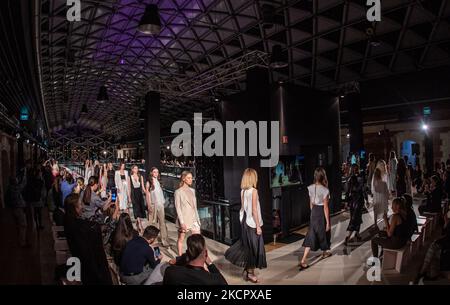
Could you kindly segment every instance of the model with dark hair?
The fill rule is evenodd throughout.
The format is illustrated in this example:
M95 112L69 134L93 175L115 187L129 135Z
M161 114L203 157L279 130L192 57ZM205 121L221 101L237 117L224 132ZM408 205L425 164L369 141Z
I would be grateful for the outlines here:
M132 204L134 218L137 220L138 231L141 232L143 231L142 220L147 218L146 212L147 208L144 201L144 186L143 177L140 175L138 165L133 165L131 169L131 173L130 178L131 183L129 184L130 202L131 206Z
M305 249L303 257L299 264L300 270L308 268L309 266L306 262L310 250L315 251L319 249L323 250L322 258L326 258L332 255L330 251L331 241L331 226L329 208L329 197L328 182L325 170L319 166L314 173L314 183L308 187L311 212L309 229L304 241L303 246Z
M351 236L354 231L356 239L360 240L361 238L359 234L361 223L362 225L362 212L364 205L364 184L363 177L360 176L359 167L357 164L353 164L351 168L352 168L352 174L348 182L348 188L347 193L348 203L350 211L350 219L349 224L347 230L347 235L345 239L345 244L346 246Z
M166 247L170 246L167 227L166 227L164 205L165 201L164 194L160 182L160 176L159 171L156 167L152 167L149 174L145 187L145 191L147 204L149 212L149 220L153 223L158 223L159 225L161 235L162 245Z
M120 205L120 210L124 212L128 212L130 197L130 190L129 188L130 180L127 169L126 171L125 168L125 163L121 162L119 166L119 168L115 173L115 185L117 189L117 195L119 199Z

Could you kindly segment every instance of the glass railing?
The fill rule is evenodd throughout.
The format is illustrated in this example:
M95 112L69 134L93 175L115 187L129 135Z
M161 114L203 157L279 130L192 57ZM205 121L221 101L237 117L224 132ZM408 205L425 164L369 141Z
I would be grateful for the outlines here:
M198 211L201 224L201 229L202 235L225 244L230 245L237 239L240 233L239 230L239 217L240 203L231 203L224 201L215 201L198 199ZM163 189L165 198L166 199L165 208L166 219L168 219L175 223L177 216L174 199L174 191L166 189Z

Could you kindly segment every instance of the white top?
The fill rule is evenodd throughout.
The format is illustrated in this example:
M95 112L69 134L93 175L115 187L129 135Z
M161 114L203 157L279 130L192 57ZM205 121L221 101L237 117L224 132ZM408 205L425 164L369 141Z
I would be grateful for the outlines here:
M153 204L158 205L163 205L165 202L164 194L159 182L157 178L152 177L153 181L154 188L151 191L151 200Z
M310 200L310 202L315 205L322 206L324 205L324 199L328 198L329 194L329 190L325 186L313 184L309 186L308 185L308 189Z
M256 228L256 223L253 217L252 206L252 194L255 189L253 188L249 188L251 189L241 190L241 198L243 198L243 211L241 208L240 215L240 221L242 221L243 217L243 213L245 210L246 216L246 223L249 227L254 228ZM260 226L264 225L263 224L260 207L259 197L257 197L257 210Z
M138 177L137 181L136 178L132 176L130 176L130 178L132 182L133 187L136 188L140 187L141 186L140 183L140 177Z

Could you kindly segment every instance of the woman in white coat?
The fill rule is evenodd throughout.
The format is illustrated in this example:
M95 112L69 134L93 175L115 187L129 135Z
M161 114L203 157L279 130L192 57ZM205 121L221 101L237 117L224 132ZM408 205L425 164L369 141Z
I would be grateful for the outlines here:
M120 205L119 207L121 211L125 211L128 212L129 204L130 192L129 188L130 182L128 171L125 170L125 163L121 162L119 168L120 169L115 172L115 183L117 190L117 196L119 197L119 201Z

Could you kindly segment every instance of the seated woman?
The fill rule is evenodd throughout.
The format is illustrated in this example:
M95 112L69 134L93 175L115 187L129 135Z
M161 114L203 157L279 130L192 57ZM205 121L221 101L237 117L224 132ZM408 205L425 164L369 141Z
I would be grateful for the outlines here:
M69 248L72 256L80 259L81 265L81 280L84 285L112 284L112 280L103 246L102 234L100 224L81 218L83 208L78 194L71 194L66 197L64 204L66 209L64 224L64 230Z
M416 285L422 278L429 280L437 279L440 275L441 271L440 269L442 264L441 259L446 259L441 256L442 251L450 249L450 211L445 218L445 223L442 236L437 239L432 243L428 249L422 266L415 280ZM450 265L448 261L442 265Z
M406 211L404 199L398 197L393 200L392 205L393 214L390 223L386 216L385 218L386 228L374 237L371 242L373 257L378 257L378 245L384 248L395 249L399 249L403 247L406 243L410 237L410 235L407 220L407 211Z
M419 207L418 209L420 214L423 215L423 213L427 212L432 213L439 213L441 210L441 202L443 198L443 195L442 184L438 176L435 175L431 177L431 182L430 187L425 189L425 194L427 198L427 200L426 204Z

